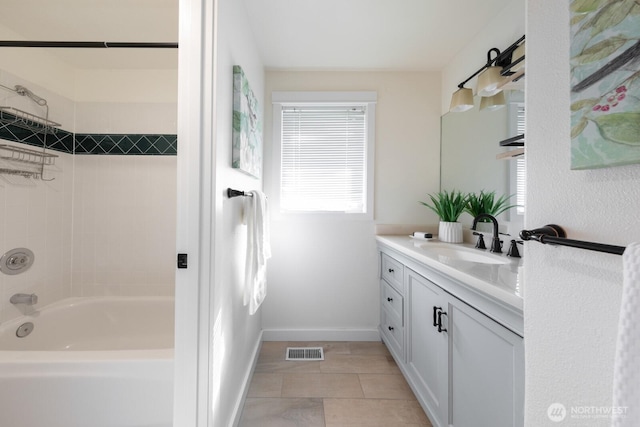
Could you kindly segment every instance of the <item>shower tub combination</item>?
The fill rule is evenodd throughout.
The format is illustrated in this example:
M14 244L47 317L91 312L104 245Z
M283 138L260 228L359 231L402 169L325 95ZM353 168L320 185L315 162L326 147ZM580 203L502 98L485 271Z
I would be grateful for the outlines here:
M0 325L0 425L10 427L169 427L172 423L173 389L174 299L169 297L92 297L66 299Z

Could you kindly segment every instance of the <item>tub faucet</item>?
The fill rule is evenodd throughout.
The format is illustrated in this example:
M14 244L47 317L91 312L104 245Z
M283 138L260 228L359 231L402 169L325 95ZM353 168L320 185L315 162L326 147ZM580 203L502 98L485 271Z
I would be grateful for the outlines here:
M33 305L37 304L38 300L38 296L35 294L27 294L17 293L19 294L14 294L10 299L10 303L15 304L20 304Z
M473 221L472 230L476 230L476 227L479 220L485 218L491 220L493 223L493 236L491 245L490 252L498 253L502 253L501 247L502 245L499 236L498 226L498 222L494 216L484 213L482 213L475 217Z

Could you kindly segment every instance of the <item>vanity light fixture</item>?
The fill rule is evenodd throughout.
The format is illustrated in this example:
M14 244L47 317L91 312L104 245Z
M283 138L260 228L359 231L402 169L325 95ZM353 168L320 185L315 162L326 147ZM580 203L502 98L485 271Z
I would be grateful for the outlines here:
M512 65L509 70L512 72L516 72L522 69L524 69L525 65L524 59L525 55L525 43L524 41L513 51L512 58Z
M471 90L463 86L478 75L477 94L483 97L491 97L501 92L506 84L519 79L524 75L524 44L525 36L523 36L502 52L496 48L490 49L487 54L487 63L465 80L458 85L458 90L453 94L450 106L450 112L460 112L470 110L473 106L473 95ZM500 103L505 101L499 97L491 101L484 101L484 109L495 109L499 108ZM494 53L495 57L491 58Z
M477 82L477 94L483 97L489 97L494 95L501 91L501 88L504 78L501 74L502 66L498 65L492 65L493 63L498 64L498 60L500 57L500 51L496 48L491 48L487 54L487 64L484 70L479 74ZM495 58L491 58L492 53L496 54Z
M494 111L499 109L505 107L506 103L504 92L501 91L490 97L482 97L480 101L480 105L479 109L482 110Z
M460 87L457 91L453 93L450 105L450 112L463 112L473 108L474 104L473 95L472 89L468 88Z

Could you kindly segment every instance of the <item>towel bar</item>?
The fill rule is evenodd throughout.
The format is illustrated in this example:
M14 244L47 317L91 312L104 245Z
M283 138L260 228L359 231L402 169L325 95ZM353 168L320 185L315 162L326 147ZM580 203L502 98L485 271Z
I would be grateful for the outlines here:
M228 188L227 190L227 194L228 198L230 198L242 196L252 197L254 196L250 193L238 190L232 189L233 188Z
M526 241L534 240L544 244L549 244L565 246L594 251L618 255L622 255L626 247L569 239L567 239L565 231L558 225L550 224L543 227L531 230L521 230L520 237Z

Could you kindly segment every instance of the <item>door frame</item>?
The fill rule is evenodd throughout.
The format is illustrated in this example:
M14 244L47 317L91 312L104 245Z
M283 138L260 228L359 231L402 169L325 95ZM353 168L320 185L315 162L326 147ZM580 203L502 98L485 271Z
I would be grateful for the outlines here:
M211 421L211 369L214 349L211 337L210 311L213 303L210 283L214 279L213 246L213 202L215 183L215 140L213 110L215 95L215 37L217 10L217 0L179 0L178 105L177 208L176 252L188 255L188 268L176 270L175 293L174 422L174 426L207 427Z

